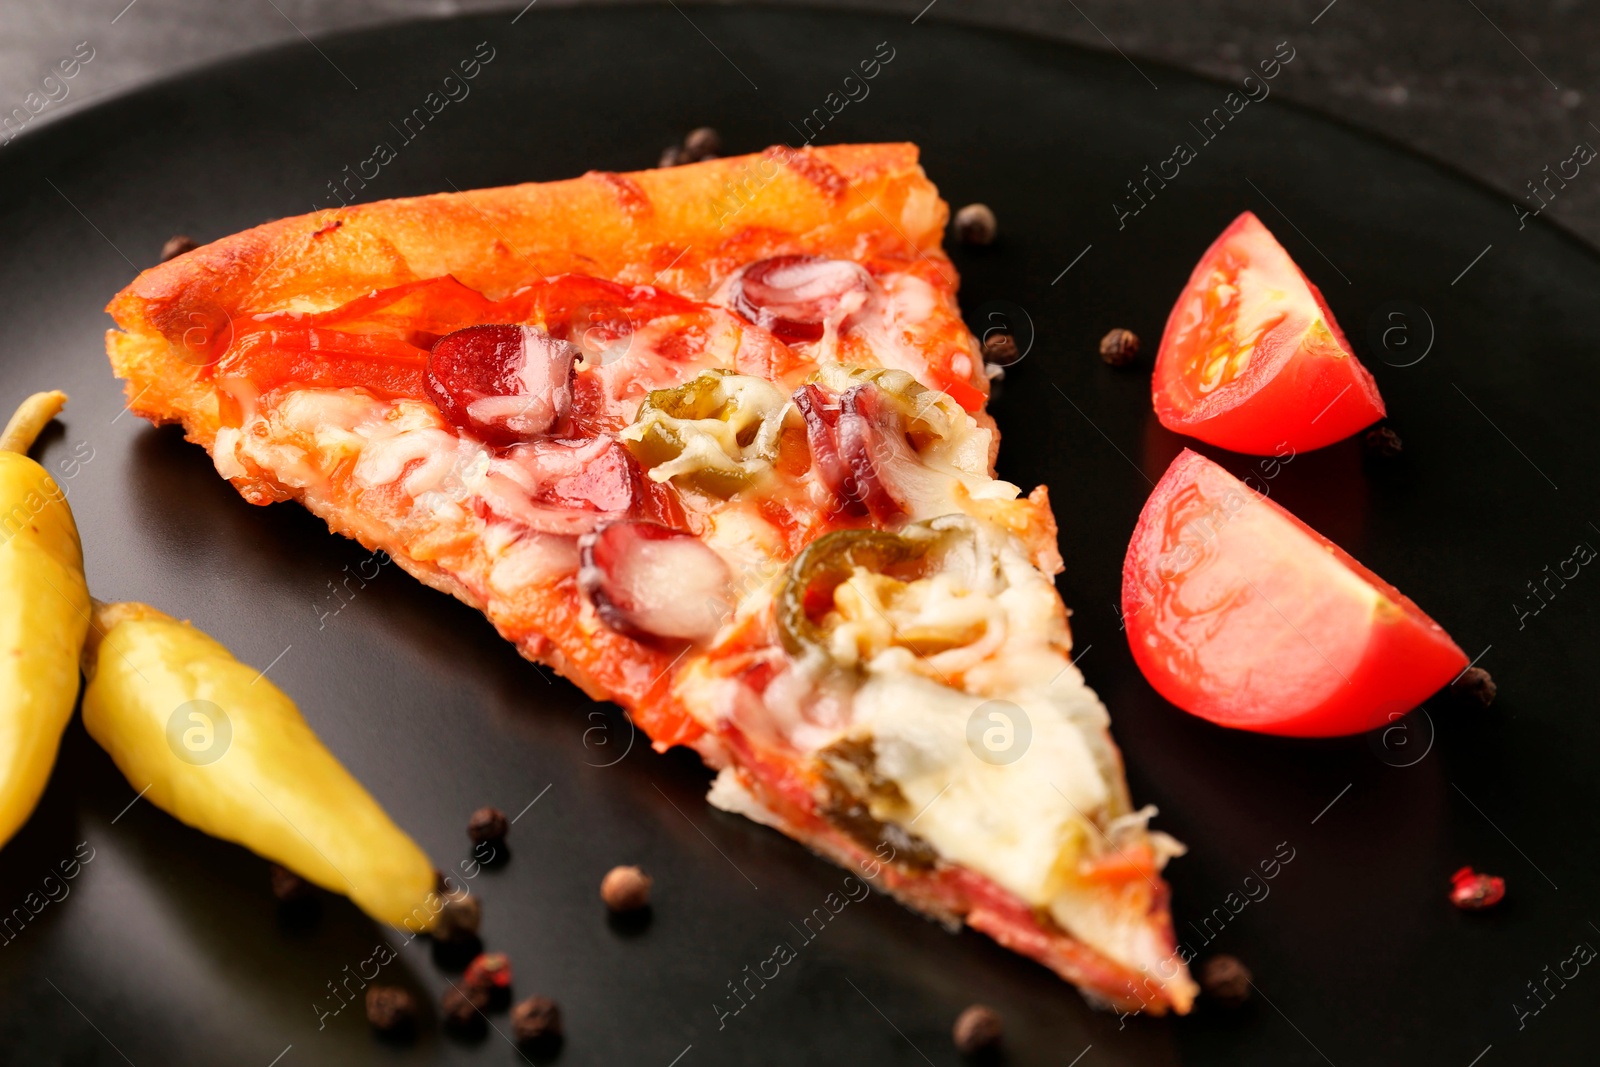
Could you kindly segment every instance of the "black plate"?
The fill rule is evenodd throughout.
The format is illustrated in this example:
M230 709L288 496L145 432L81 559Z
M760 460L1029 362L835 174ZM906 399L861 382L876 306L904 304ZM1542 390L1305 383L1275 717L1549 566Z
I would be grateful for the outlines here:
M1249 104L1210 142L1197 128L1231 89L1125 58L904 19L693 7L525 13L401 26L274 51L137 92L25 136L0 157L0 398L60 385L73 401L41 453L71 492L98 596L145 599L197 621L295 697L321 735L442 866L467 860L466 815L485 802L518 814L510 864L478 874L488 944L512 954L520 993L552 993L567 1012L566 1064L955 1062L949 1023L974 999L1001 1009L1014 1064L1425 1064L1569 1062L1600 995L1600 979L1569 961L1578 942L1597 944L1595 805L1600 728L1584 672L1597 644L1598 574L1550 579L1580 544L1600 544L1595 451L1600 265L1592 251L1436 165L1276 101ZM843 876L778 835L702 804L708 775L689 754L654 755L618 714L525 663L475 613L391 570L335 601L333 589L367 557L299 508L248 506L179 435L126 416L102 354L103 304L178 231L206 240L317 205L384 140L399 152L359 194L370 199L653 165L661 147L704 121L720 126L732 151L788 140L816 108L822 141L914 139L947 200L993 204L1003 233L992 249L955 252L971 322L1028 321L1037 337L996 396L1004 477L1053 491L1082 668L1112 709L1135 792L1192 851L1170 867L1179 937L1196 950L1234 952L1253 967L1260 996L1243 1013L1160 1020L1099 1014L1046 972L970 932L952 936L879 897L848 907L736 1016L716 1008ZM1094 354L1103 331L1127 325L1153 347L1173 298L1205 245L1243 208L1257 211L1321 287L1379 381L1406 449L1397 460L1366 459L1357 440L1293 459L1268 482L1275 497L1413 596L1496 675L1502 694L1489 712L1435 702L1393 731L1341 741L1297 743L1217 730L1166 706L1133 668L1114 610L1123 548L1150 483L1183 444L1153 420L1145 371L1112 372ZM0 861L0 908L20 907L81 841L95 858L0 950L0 1046L7 1062L241 1064L511 1062L518 1056L494 1031L475 1046L428 1033L409 1051L375 1044L357 1006L331 1014L330 987L360 970L387 933L335 898L309 931L279 921L261 860L190 831L142 801L75 724L42 807ZM655 919L641 932L609 926L596 896L599 876L616 862L638 862L657 876ZM483 40L495 58L407 144L394 129ZM1510 896L1497 912L1468 916L1445 902L1450 873L1467 863L1507 876ZM1115 204L1181 140L1197 157L1120 226ZM417 943L384 971L436 998L445 979ZM844 82L880 45L894 55L871 82ZM1313 31L1293 32L1291 65L1316 62ZM1245 879L1293 850L1270 883ZM1235 472L1264 472L1253 459L1218 455Z

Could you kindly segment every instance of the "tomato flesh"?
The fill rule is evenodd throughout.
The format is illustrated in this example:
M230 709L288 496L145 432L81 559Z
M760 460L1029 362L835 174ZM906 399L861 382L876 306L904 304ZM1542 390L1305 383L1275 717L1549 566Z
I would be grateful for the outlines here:
M421 397L428 353L406 342L380 334L364 335L317 327L257 329L237 332L212 372L217 379L245 378L261 393L291 384L306 388L340 388L363 387L385 397Z
M1357 359L1319 292L1255 215L1246 211L1208 248L1169 315L1156 360L1152 385L1153 405L1161 423L1169 429L1233 451L1269 455L1287 448L1303 452L1341 440L1383 417L1385 409L1373 378Z
M1144 676L1164 697L1184 710L1224 726L1286 736L1337 736L1368 731L1408 712L1460 673L1469 661L1449 636L1408 598L1271 500L1259 495L1210 460L1185 449L1158 483L1141 513L1124 563L1122 601L1129 644Z
M672 293L649 286L632 286L585 275L569 274L542 280L510 294L497 304L498 321L539 324L553 336L570 342L592 355L657 319L674 315L693 315L704 306Z
M423 348L431 347L434 339L467 326L494 321L495 305L481 294L457 281L453 276L445 276L379 290L322 313L306 316L313 325L367 335L384 334L394 336Z

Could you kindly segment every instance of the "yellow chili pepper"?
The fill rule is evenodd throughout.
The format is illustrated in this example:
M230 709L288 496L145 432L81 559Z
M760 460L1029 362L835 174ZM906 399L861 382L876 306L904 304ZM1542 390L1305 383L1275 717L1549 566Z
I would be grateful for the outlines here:
M240 844L327 889L344 894L375 919L419 933L430 929L439 908L433 864L316 737L293 702L259 672L237 660L225 647L196 628L140 603L94 602L94 632L83 652L83 669L88 680L82 715L89 734L109 753L130 784L155 805L209 835Z
M40 431L57 414L67 399L60 391L35 394L22 404L0 435L0 846L7 842L33 812L54 764L62 733L70 720L78 691L77 664L89 621L89 598L84 576L79 536L63 490L47 471L25 455Z

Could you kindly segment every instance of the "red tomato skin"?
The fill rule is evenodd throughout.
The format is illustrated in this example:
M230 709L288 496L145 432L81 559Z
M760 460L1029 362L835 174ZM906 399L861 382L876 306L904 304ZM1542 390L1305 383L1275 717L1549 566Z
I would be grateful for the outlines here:
M1470 661L1444 630L1408 598L1274 502L1250 489L1206 458L1186 449L1172 464L1146 502L1130 543L1123 570L1122 607L1131 653L1148 682L1173 705L1218 725L1280 736L1327 737L1355 734L1385 726L1407 713L1457 676ZM1276 558L1266 546L1243 542L1227 545L1228 521L1217 523L1218 556L1239 567L1255 595L1259 585L1271 585L1273 559L1286 560L1295 553L1325 553L1379 593L1377 607L1354 623L1367 627L1364 635L1347 626L1338 640L1321 639L1314 645L1295 629L1303 644L1288 641L1290 651L1305 658L1300 665L1301 689L1319 694L1309 698L1270 689L1249 672L1243 685L1226 685L1208 668L1220 661L1237 665L1263 631L1225 613L1204 620L1204 640L1186 645L1173 640L1172 631L1182 629L1161 598L1182 575L1162 581L1162 569L1184 570L1166 561L1177 547L1168 536L1168 514L1186 496L1223 509L1218 488L1236 490L1248 506L1262 506L1289 521L1293 528ZM1266 600L1287 630L1301 603ZM1331 601L1325 614L1358 615L1359 606ZM1280 655L1271 669L1287 673Z
M1355 433L1385 416L1386 409L1373 377L1358 360L1320 292L1255 215L1246 210L1217 239L1203 255L1168 317L1151 380L1153 404L1160 423L1168 429L1235 452L1270 456L1287 448L1300 452L1328 446ZM1296 281L1305 287L1281 305L1286 318L1258 339L1249 367L1235 380L1206 397L1196 398L1182 380L1183 354L1177 345L1188 304L1209 285L1213 265L1230 250L1242 250L1254 261L1259 260L1279 271L1292 290Z

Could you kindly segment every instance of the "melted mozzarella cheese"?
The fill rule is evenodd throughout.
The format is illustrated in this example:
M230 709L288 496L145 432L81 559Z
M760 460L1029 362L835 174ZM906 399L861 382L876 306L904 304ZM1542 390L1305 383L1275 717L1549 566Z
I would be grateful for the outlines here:
M702 534L702 541L720 556L728 566L733 577L732 588L738 616L743 617L761 610L769 603L785 567L777 561L785 554L785 540L781 532L759 514L758 506L753 501L731 501L711 516L710 528Z
M1107 735L1108 713L1071 663L1065 612L1050 580L1031 563L1020 541L980 521L952 518L939 525L971 531L928 577L902 583L859 569L836 589L829 654L802 660L770 682L759 708L741 708L731 687L723 691L718 715L758 714L800 752L818 753L843 740L871 744L874 774L898 790L869 799L872 816L924 839L944 857L978 871L1034 906L1051 907L1073 882L1081 859L1100 850L1106 826L1126 809L1119 758ZM840 687L850 668L862 679L854 691Z
M239 458L239 451L242 435L238 428L224 426L218 429L215 436L212 452L214 466L220 475L229 479L245 477L248 473Z
M989 475L989 457L993 435L946 394L935 389L925 389L906 402L914 404L918 420L930 427L934 433L909 462L902 462L890 451L877 457L878 475L889 484L896 499L903 501L913 520L931 519L950 514L971 514L971 501L1011 501L1022 495L1018 486ZM916 387L911 373L893 369L875 372L839 363L824 363L818 368L814 379L837 395L870 378L891 394L903 397Z
M1106 736L1108 714L1067 657L1070 649L1064 611L1050 581L1030 563L1016 539L974 521L972 550L929 579L929 594L917 599L914 618L893 618L897 633L982 628L984 636L971 644L919 657L902 645L887 646L867 663L868 680L857 696L852 736L871 736L879 772L899 787L910 810L879 815L927 839L943 854L984 873L1025 900L1042 906L1052 899L1095 830L1094 821L1106 818L1120 803L1118 762ZM960 678L961 689L947 683L953 673Z
M529 544L520 544L527 531L504 522L480 520L471 505L484 494L490 469L497 463L481 443L450 431L433 405L413 400L383 401L359 391L306 389L289 392L273 408L252 414L241 429L220 428L214 447L214 462L226 477L246 475L245 459L272 473L273 478L320 498L329 495L328 474L348 459L352 485L369 491L397 484L411 500L403 529L418 536L443 526L469 525L476 531L479 546L490 561L499 561L515 545L514 558L491 574L491 583L502 593L520 576L531 583L546 583L577 570L576 549L568 539L529 535Z
M579 556L576 544L571 538L535 532L530 532L503 547L496 557L489 577L489 586L499 596L511 598L521 589L548 585L578 571Z
M1001 701L971 695L918 675L875 672L855 695L854 729L871 734L878 774L896 783L906 805L872 804L874 817L899 825L928 841L945 857L983 873L1034 906L1047 906L1079 855L1090 819L1105 810L1110 796L1080 722L1098 710L1098 702L1087 688L1015 691ZM991 762L976 753L981 750L997 761L1022 751L1008 762Z

